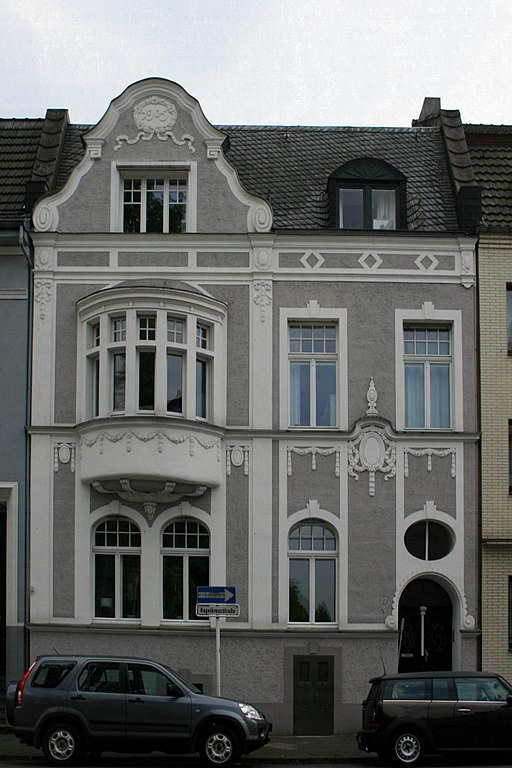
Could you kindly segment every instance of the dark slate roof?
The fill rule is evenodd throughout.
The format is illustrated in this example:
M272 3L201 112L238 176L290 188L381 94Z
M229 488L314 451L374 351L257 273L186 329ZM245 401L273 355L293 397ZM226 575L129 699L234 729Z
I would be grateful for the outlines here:
M24 208L26 185L31 178L40 140L44 119L0 119L0 219L18 219L25 215Z
M0 119L0 220L19 220L29 215L33 202L44 192L55 188L57 167L61 153L63 140L68 122L67 110L48 110L44 119Z
M500 125L479 125L468 124L464 126L476 180L482 188L482 227L508 228L512 227L512 126Z
M230 138L226 156L236 168L245 189L270 201L274 216L275 228L316 229L328 226L328 204L326 192L328 177L341 165L351 160L366 157L384 160L397 168L407 178L408 230L443 231L457 230L457 219L443 139L439 128L384 128L216 126Z
M226 157L236 169L241 182L247 191L267 200L272 207L275 229L321 229L329 227L327 182L331 173L348 161L368 157L382 159L395 167L407 178L407 224L409 230L437 232L458 230L456 210L449 172L447 152L439 126L400 128L306 127L269 126L215 126L228 137L225 146ZM48 133L47 120L0 120L0 172L5 179L4 164L9 167L11 176L9 185L0 184L0 216L19 214L23 210L24 184L34 176L39 142L42 134ZM46 176L47 188L61 189L84 154L82 137L92 126L88 125L66 124L61 126L60 143L54 146L53 161L58 149L58 164L52 177Z

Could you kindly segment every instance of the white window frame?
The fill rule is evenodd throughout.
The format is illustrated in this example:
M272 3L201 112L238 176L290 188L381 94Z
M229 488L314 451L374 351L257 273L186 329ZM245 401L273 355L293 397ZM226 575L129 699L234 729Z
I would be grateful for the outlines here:
M162 527L160 535L161 577L160 587L161 601L161 620L163 624L190 623L196 621L204 625L204 619L197 617L172 619L163 617L164 584L163 586L164 562L164 557L180 557L182 560L183 574L182 595L182 609L188 608L189 574L189 567L190 557L199 556L207 557L208 561L209 576L208 583L211 581L211 575L212 559L211 555L212 539L212 535L210 529L203 521L196 518L188 517L176 517L171 519ZM207 550L199 548L172 548L164 547L163 540L163 535L168 526L181 522L194 522L204 527L208 533L209 541L209 546Z
M197 232L197 161L181 162L126 162L112 161L111 166L110 224L110 232L123 232L123 180L130 178L174 178L180 175L187 180L186 225L186 230L185 234ZM164 231L160 233L146 233L150 236L157 236L162 234L168 237L170 233Z
M141 543L138 547L106 545L104 546L96 545L95 538L98 527L103 523L113 518L111 515L100 519L92 526L92 540L91 544L92 562L92 614L94 622L119 622L140 623L142 615L142 530L135 522L124 516L119 517L119 521L123 520L138 528ZM97 616L95 611L96 595L96 555L114 556L114 616ZM122 617L123 598L122 585L122 558L126 555L139 557L139 607L140 617Z
M436 428L422 427L419 431L432 431L455 432L463 431L463 414L464 404L463 399L462 316L461 310L436 310L432 303L426 301L419 310L395 309L395 371L396 393L396 423L398 431L417 431L419 428L409 428L405 426L405 382L404 327L409 325L442 326L449 327L451 336L451 366L450 397L451 427L440 430ZM456 398L453 393L458 393Z
M226 336L225 309L222 304L206 296L176 293L163 295L158 289L141 289L145 295L130 294L129 288L119 296L115 290L109 297L108 289L85 299L79 310L78 326L78 361L77 421L116 416L150 415L171 416L197 421L221 424L225 423L225 384ZM174 351L183 356L183 408L181 413L167 411L167 351ZM155 350L154 409L139 409L139 376L138 359L140 350ZM116 350L124 351L126 360L125 405L124 410L113 411L113 355ZM196 415L196 359L207 360L207 388L206 417ZM138 317L156 316L156 340L140 340L138 330ZM184 321L185 338L182 344L167 340L167 320L170 316ZM126 340L112 342L112 321L122 316L126 317ZM95 411L93 386L95 359L99 359L99 408ZM197 325L208 328L208 349L196 347ZM100 346L91 347L92 339L91 329L100 322Z
M339 564L339 540L337 530L330 524L322 519L312 518L305 518L295 523L288 529L287 545L288 590L290 582L290 560L297 560L307 561L309 565L309 619L303 622L292 621L289 614L289 598L288 601L288 623L292 626L300 625L333 627L338 625L339 621L338 613L339 609L339 578L338 574ZM334 560L334 617L332 621L324 622L316 621L315 617L316 577L316 563L320 560ZM290 533L297 527L306 524L317 524L328 528L333 532L336 545L335 550L290 550L289 545Z
M347 329L347 310L343 308L321 308L316 300L311 300L306 306L293 308L280 308L280 428L284 430L300 431L309 430L334 431L348 429L348 404ZM289 326L291 322L305 323L332 324L336 325L337 347L336 353L337 359L337 396L335 425L328 427L304 426L290 426L290 399L291 395L289 337Z

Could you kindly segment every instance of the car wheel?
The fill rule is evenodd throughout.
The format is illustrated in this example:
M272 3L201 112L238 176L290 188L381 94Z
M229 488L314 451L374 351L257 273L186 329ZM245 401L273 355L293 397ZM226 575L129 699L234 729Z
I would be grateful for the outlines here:
M414 731L404 730L394 735L391 748L391 756L395 764L411 766L418 765L423 757L424 749L422 738Z
M63 766L75 764L82 755L82 748L80 735L76 727L67 723L57 723L47 728L43 736L42 746L45 757L51 764Z
M220 725L209 730L203 739L200 746L200 754L202 759L207 765L214 766L228 766L232 765L238 760L240 752L239 740L232 730L222 725Z

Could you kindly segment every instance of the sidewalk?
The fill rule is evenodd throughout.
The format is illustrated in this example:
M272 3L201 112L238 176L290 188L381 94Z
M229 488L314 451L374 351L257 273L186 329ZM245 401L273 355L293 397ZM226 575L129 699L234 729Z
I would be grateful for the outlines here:
M255 765L268 763L288 763L299 764L361 762L375 759L376 755L368 755L357 748L355 733L335 736L313 737L273 736L268 744L244 758L242 763ZM23 745L15 738L11 728L4 726L0 728L0 763L8 759L43 759L42 751Z

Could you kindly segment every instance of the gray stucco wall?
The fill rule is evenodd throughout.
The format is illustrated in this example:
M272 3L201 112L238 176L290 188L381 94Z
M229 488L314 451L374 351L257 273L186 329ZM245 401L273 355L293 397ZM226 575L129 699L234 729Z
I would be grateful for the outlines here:
M237 601L240 605L240 621L248 621L249 596L248 592L249 564L249 478L245 476L241 467L233 467L226 483L226 530L227 534L226 543L226 576L228 585L235 585L237 592ZM258 510L255 510L254 514L258 514Z
M53 527L53 615L57 617L74 617L74 600L75 566L74 560L75 546L75 474L71 470L70 464L59 463L58 471L54 473L54 504Z

